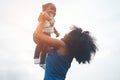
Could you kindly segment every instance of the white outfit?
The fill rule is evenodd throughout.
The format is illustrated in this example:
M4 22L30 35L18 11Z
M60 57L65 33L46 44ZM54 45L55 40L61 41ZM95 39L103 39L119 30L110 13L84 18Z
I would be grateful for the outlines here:
M54 26L50 26L52 25L50 23L47 19L44 24L44 27L43 32L50 33L48 34L54 33ZM54 18L52 14L50 14L50 17L53 22L55 22Z

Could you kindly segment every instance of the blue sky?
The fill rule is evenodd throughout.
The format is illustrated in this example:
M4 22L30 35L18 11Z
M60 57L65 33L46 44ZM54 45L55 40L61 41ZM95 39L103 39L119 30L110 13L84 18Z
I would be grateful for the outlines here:
M120 34L119 36L120 28L120 1L118 0L58 0L6 0L0 0L0 66L0 80L43 80L44 74L44 70L37 65L34 64L33 59L35 44L32 39L32 35L34 30L35 30L37 23L37 18L41 10L41 5L44 3L48 2L52 2L56 5L57 9L57 14L55 18L56 22L55 25L58 30L61 34L60 38L61 37L68 31L69 31L69 27L73 24L83 28L83 30L89 30L93 36L95 36L99 50L96 54L96 55L91 62L91 64L87 64L85 65L81 64L79 65L74 59L73 61L70 69L66 77L66 80L120 80L120 75L119 77L120 71L120 57L119 59L120 53Z

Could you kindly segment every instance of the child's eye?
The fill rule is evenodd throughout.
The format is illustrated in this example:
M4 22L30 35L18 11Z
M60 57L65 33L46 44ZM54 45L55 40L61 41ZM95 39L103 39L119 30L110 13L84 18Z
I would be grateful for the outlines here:
M50 9L55 11L55 8L51 7Z
M53 10L55 9L51 8L49 9Z

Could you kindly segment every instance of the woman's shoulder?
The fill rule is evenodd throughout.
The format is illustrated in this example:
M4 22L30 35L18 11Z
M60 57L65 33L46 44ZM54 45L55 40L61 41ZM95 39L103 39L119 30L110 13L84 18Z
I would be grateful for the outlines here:
M63 45L59 47L56 51L58 53L62 55L66 55L68 53L67 48L64 42L63 41Z
M51 42L50 43L51 45L50 50L54 51L59 54L66 55L67 51L66 44L65 45L64 41L57 39L56 39ZM53 43L52 44L52 42L53 42Z
M66 54L57 50L51 49L47 52L50 54L54 54L60 56L66 56Z

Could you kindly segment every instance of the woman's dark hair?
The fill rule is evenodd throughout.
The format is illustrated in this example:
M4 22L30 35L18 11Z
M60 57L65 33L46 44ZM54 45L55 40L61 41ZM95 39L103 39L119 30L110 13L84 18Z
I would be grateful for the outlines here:
M67 44L68 51L70 55L70 56L74 57L79 64L82 62L83 63L87 62L90 63L91 58L92 54L95 54L96 52L97 47L96 46L94 42L94 38L92 37L91 36L88 31L82 31L82 29L75 26L71 28L73 29L72 30L69 34L69 35L68 39L64 42Z

